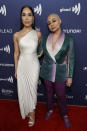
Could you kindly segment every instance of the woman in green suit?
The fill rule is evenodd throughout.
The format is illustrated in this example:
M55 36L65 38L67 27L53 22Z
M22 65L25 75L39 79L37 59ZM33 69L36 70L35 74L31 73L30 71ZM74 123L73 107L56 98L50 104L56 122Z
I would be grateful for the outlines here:
M54 90L55 92L58 100L60 112L64 120L64 123L66 127L70 127L71 125L71 124L68 117L67 110L66 100L65 91L65 87L66 85L70 87L72 83L73 72L74 68L74 60L75 56L74 49L74 44L73 39L70 35L66 34L65 33L61 31L61 26L60 28L61 22L61 20L57 14L50 14L48 17L47 21L48 27L51 32L49 35L42 37L38 50L39 55L44 54L43 63L41 67L40 76L40 77L44 79L45 87L46 87L47 103L48 111L46 114L46 115L45 119L48 120L50 119L52 114L53 114L53 108L54 108L53 104L53 100Z

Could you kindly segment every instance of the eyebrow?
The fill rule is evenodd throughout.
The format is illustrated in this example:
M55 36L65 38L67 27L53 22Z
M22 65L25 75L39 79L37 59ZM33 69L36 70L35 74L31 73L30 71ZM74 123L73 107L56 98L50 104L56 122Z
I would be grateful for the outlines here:
M50 20L55 20L57 18L53 18ZM49 20L46 22L51 22Z
M57 18L54 18L56 17L52 18L52 20Z
M25 13L27 12L22 12L22 14L33 14L31 12Z

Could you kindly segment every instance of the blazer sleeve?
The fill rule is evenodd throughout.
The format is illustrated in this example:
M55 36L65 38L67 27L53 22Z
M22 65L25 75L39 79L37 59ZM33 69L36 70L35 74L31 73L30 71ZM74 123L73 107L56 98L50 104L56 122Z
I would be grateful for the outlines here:
M71 78L73 77L74 68L75 62L75 50L74 41L73 37L70 36L69 43L70 41L69 46L68 59L68 77Z

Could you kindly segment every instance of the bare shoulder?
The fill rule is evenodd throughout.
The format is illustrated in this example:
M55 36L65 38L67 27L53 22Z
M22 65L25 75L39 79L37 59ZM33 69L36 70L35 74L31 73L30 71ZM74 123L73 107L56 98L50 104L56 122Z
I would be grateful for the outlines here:
M15 32L13 35L13 40L18 42L20 37L21 37L22 31L20 30L19 32Z
M18 40L19 34L19 32L17 32L13 34L13 40Z

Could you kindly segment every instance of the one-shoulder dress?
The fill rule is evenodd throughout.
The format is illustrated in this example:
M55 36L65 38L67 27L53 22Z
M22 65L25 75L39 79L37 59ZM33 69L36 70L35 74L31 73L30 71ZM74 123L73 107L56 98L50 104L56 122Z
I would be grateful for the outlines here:
M39 62L37 55L38 38L37 33L35 30L33 30L29 32L19 40L19 44L20 56L18 61L17 74L17 81L18 97L20 110L22 118L23 119L25 119L26 116L36 108L37 98L37 90L39 74L40 67Z

